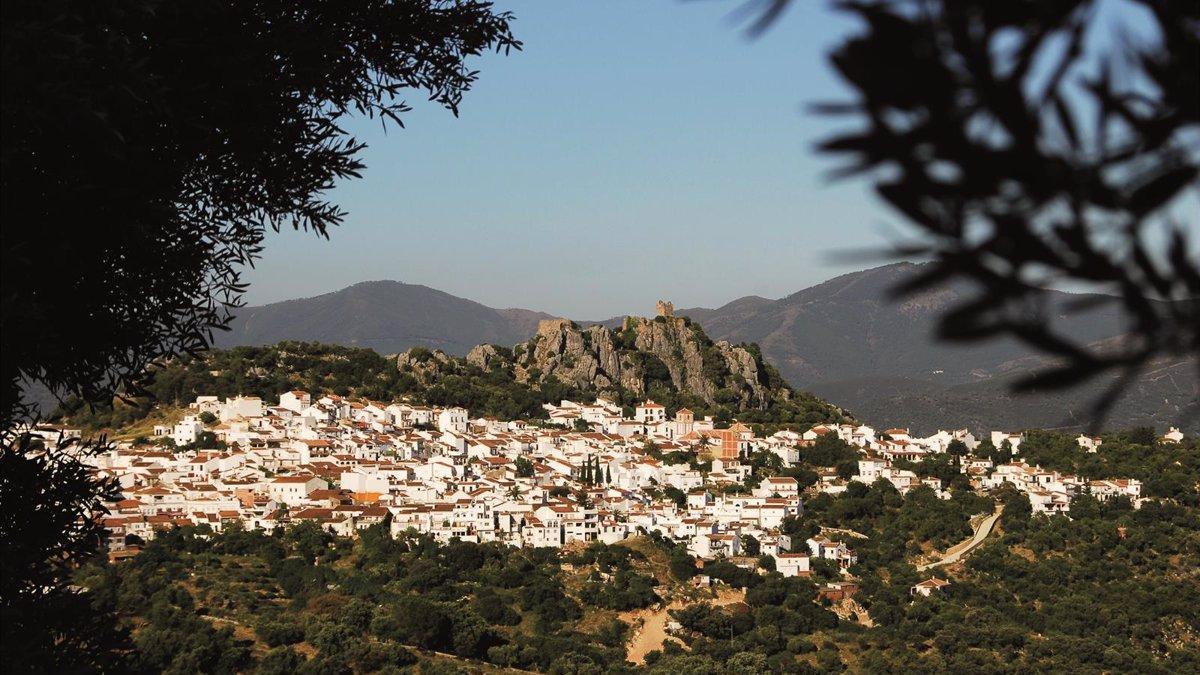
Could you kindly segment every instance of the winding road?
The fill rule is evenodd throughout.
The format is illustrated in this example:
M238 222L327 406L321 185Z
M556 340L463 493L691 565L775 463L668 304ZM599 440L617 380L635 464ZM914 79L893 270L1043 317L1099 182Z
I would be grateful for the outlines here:
M993 513L982 520L976 528L972 537L959 543L947 550L946 555L940 560L916 567L918 571L924 571L933 568L957 562L965 555L983 543L993 530L995 525L1003 510L1003 505L997 505Z

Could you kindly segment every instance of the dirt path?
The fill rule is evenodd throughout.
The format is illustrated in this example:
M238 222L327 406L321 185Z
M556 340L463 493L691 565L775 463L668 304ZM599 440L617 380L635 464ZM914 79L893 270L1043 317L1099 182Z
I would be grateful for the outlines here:
M682 644L678 639L668 635L666 631L666 625L670 620L669 610L678 609L699 602L709 602L715 606L734 604L744 601L744 591L726 588L719 590L716 599L703 599L695 601L676 600L668 605L626 612L619 615L621 619L634 627L634 633L627 645L627 660L638 665L644 664L646 655L650 652L662 648L666 640L671 640Z
M940 560L926 564L917 567L918 571L924 571L936 567L958 562L962 557L982 544L991 533L1003 510L1003 505L997 505L993 513L982 520L976 528L974 534L969 538L948 549L945 556Z
M869 539L868 535L852 530L839 528L835 528L821 527L821 534L832 534L836 535L840 534L861 539Z

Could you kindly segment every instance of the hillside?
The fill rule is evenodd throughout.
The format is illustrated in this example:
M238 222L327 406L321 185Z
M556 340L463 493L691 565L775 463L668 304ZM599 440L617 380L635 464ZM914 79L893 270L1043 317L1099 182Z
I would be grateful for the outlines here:
M1027 349L1013 340L998 340L969 345L945 344L934 339L935 322L941 313L970 297L973 289L964 284L951 285L892 303L888 291L919 272L920 265L900 263L843 275L775 301L755 297L739 299L713 310L692 309L679 312L699 320L709 333L721 339L758 341L787 379L797 383L824 382L885 374L891 376L937 376L946 383L958 384L998 375L1009 362L1030 355ZM1088 343L1122 334L1121 315L1112 303L1069 315L1064 305L1082 296L1053 292L1051 305L1057 327L1065 334Z
M716 341L760 344L762 357L792 386L818 394L874 424L913 426L920 432L951 426L977 429L1032 427L1072 428L1084 425L1090 403L1103 387L1095 385L1069 391L1013 397L1006 388L1009 382L1045 362L1012 339L953 346L935 340L934 331L939 314L972 294L968 285L953 285L898 302L890 301L889 290L919 271L919 265L900 263L843 275L777 300L748 296L715 308L693 308L674 312L697 322ZM506 347L531 338L550 315L526 309L495 309L422 286L377 280L321 296L243 309L230 332L216 336L218 346L271 344L283 340L305 340L368 348L387 355L420 346L460 357L481 343ZM1111 428L1173 425L1200 432L1200 389L1195 361L1159 362L1116 406L1106 425ZM1067 306L1087 296L1051 293L1054 322L1059 332L1085 342L1103 341L1122 334L1121 315L1111 303L1072 313ZM591 351L581 364L566 366L566 356L552 364L555 379L599 390L608 385L593 378L591 361L602 378L613 375ZM584 325L589 328L562 337L582 341L595 324L619 333L627 319L620 317Z
M474 415L516 419L544 418L542 404L569 399L586 401L603 394L629 406L651 397L672 409L687 406L699 415L713 415L724 422L736 418L749 423L802 425L843 419L842 411L812 395L793 391L764 359L756 346L710 341L699 325L685 318L661 317L654 320L630 317L620 332L598 327L583 329L566 320L542 319L535 337L512 348L478 345L465 358L417 346L392 359L366 348L285 341L271 345L212 350L196 357L179 357L156 371L146 390L151 396L98 409L69 403L56 414L88 429L126 430L160 410L184 406L200 395L227 397L246 393L274 402L279 395L294 388L388 401L402 398L431 405L465 407Z
M712 341L698 324L685 317L659 316L653 319L626 317L618 330L599 325L582 328L569 320L542 320L534 337L511 348L492 345L479 345L462 359L418 347L398 356L400 373L410 373L433 393L449 387L466 390L462 375L474 372L488 373L494 381L508 380L541 393L548 401L555 401L554 391L561 391L564 397L587 399L601 394L628 406L650 397L670 408L688 407L698 414L711 414L726 420L736 417L746 422L773 423L812 423L842 418L841 411L810 394L797 392L786 383L775 368L765 362L757 345Z
M267 345L287 340L309 341L370 348L382 354L396 353L417 345L461 355L479 343L512 344L531 335L540 320L551 316L525 309L495 309L424 286L391 281L369 281L316 297L292 300L239 310L230 330L216 335L216 347Z
M967 285L953 285L896 302L889 300L889 290L919 271L919 265L901 263L848 274L774 301L756 297L742 298L715 309L688 309L678 312L696 319L715 339L758 342L765 356L789 383L824 396L874 424L914 426L925 432L940 426L969 426L976 429L1035 427L1077 427L1086 423L1089 402L1104 389L1100 386L1014 397L1006 387L1014 378L1046 363L1016 341L1003 339L958 346L937 341L934 334L939 314L971 296ZM1162 428L1174 423L1194 430L1200 427L1200 415L1195 414L1198 390L1194 361L1163 361L1133 386L1112 412L1107 426L1118 428L1146 424ZM1063 334L1089 344L1122 334L1121 315L1111 303L1072 313L1067 306L1088 296L1052 292L1050 305L1055 327Z

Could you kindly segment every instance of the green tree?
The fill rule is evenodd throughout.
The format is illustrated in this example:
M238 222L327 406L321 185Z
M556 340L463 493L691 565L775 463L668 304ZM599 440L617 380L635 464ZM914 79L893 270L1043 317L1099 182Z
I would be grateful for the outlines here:
M530 460L524 457L518 457L515 462L515 467L517 476L523 478L528 478L534 476L534 465Z

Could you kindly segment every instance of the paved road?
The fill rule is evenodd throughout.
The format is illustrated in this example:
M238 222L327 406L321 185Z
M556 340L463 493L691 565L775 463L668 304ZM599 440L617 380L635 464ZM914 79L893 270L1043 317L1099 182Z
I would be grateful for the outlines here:
M957 562L965 555L979 546L991 533L997 521L1003 510L1003 505L997 505L993 513L983 520L976 529L972 537L950 548L945 556L940 560L916 567L920 571Z

